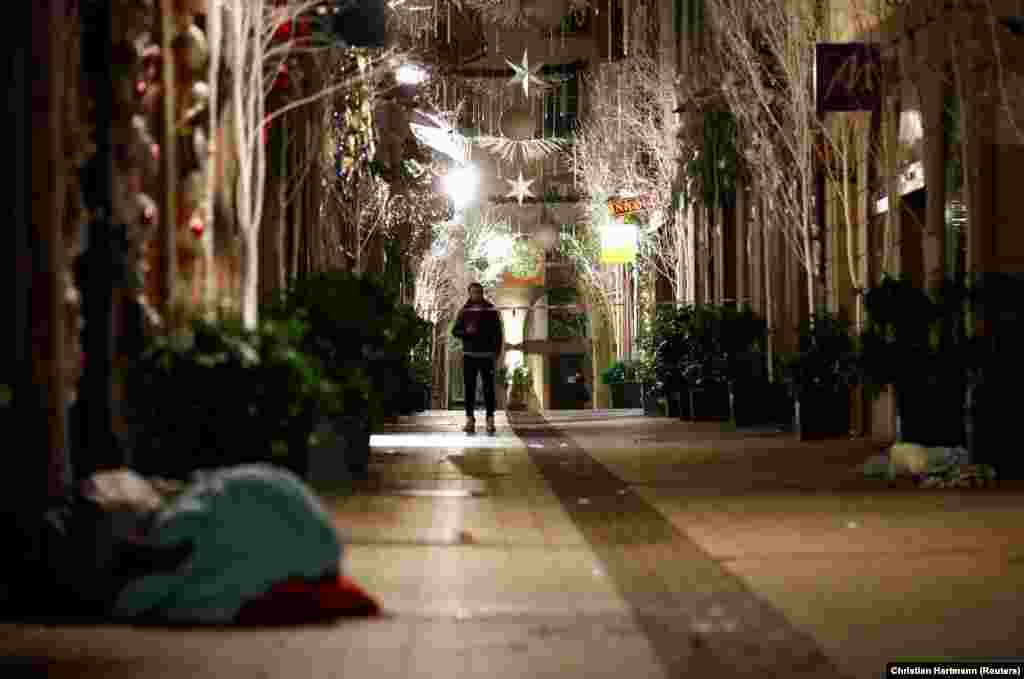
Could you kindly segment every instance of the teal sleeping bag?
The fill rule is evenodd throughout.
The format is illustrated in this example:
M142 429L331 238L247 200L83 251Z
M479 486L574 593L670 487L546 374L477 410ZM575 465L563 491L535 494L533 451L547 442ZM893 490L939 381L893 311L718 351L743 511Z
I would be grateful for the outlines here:
M248 465L230 468L196 472L193 484L158 515L147 541L161 547L192 542L192 555L174 572L147 575L131 582L118 594L113 609L114 617L130 619L141 616L182 623L232 623L245 601L263 594L276 583L292 577L315 578L339 569L342 552L340 540L321 504L297 476L286 470L266 465Z

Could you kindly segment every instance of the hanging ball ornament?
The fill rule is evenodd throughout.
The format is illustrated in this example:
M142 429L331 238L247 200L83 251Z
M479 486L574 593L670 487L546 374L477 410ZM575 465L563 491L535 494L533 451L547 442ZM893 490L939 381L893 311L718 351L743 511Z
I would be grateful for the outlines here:
M189 223L189 228L191 232L195 237L200 238L205 231L205 223L198 211L193 213Z
M160 46L154 45L150 45L143 50L141 56L141 61L142 77L149 82L156 82L160 76L162 65L162 59Z
M534 133L534 123L529 110L521 108L510 108L504 112L501 118L501 132L508 138L514 140L524 140L532 138Z
M203 70L207 62L209 54L209 46L205 35L201 29L192 22L187 28L175 38L172 44L178 58L182 60L182 64L191 74L190 83Z
M141 214L140 225L148 229L156 225L159 212L155 201L149 196L143 193L138 195L137 199L141 209Z
M555 246L557 242L557 234L554 227L550 224L542 223L534 234L534 239L538 246L545 250L549 250Z
M138 216L137 220L128 224L129 231L128 235L130 241L143 241L151 235L157 223L159 213L158 208L154 200L149 195L142 193L138 193L135 199L137 203Z
M557 27L562 18L570 14L570 0L520 0L522 11L537 24L546 27Z
M291 86L291 80L290 71L287 63L282 63L280 66L272 86L274 90L287 89Z

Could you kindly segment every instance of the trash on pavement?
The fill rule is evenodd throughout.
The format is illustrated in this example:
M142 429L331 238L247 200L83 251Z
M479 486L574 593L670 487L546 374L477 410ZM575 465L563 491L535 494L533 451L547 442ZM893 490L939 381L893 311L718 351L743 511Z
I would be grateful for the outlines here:
M864 475L873 478L885 478L892 480L903 477L914 478L921 488L981 487L994 484L996 476L995 470L988 465L970 463L968 451L962 447L929 447L907 442L896 442L886 454L872 456L860 466Z

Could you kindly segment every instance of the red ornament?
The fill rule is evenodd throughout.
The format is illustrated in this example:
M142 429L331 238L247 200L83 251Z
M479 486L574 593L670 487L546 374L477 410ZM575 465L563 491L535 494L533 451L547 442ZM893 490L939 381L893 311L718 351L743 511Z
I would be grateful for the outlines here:
M157 211L154 206L150 205L144 211L142 217L142 222L144 226L151 226L156 223L157 215Z
M286 63L282 63L274 82L273 87L275 89L285 89L289 87L291 83L289 69Z
M274 40L286 40L290 38L291 34L291 22L286 22L278 27L275 32L273 36Z
M193 215L192 219L190 220L189 227L194 236L198 238L202 236L205 230L205 224L199 215Z
M161 66L162 55L159 47L154 45L147 48L143 51L141 62L145 79L149 81L155 81L158 77L160 72Z

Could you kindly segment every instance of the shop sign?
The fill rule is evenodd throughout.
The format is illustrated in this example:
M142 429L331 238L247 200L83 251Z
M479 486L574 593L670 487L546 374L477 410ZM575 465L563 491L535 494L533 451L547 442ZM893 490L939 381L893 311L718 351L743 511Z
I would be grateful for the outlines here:
M880 105L881 73L881 59L877 47L864 43L820 43L816 45L815 80L817 112L819 116L829 112L872 110Z

